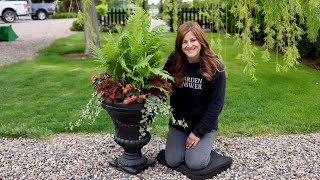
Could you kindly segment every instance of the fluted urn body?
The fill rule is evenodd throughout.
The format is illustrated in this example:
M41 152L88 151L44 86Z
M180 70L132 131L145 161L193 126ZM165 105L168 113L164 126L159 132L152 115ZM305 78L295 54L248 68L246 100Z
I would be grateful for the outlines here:
M148 132L146 136L139 138L140 134L139 130L140 128L140 120L142 119L142 115L141 111L143 108L143 104L139 104L137 103L133 104L115 103L103 103L102 106L108 113L111 117L113 121L115 127L115 131L114 138L115 142L122 147L124 151L122 155L114 160L109 162L110 165L123 170L131 174L136 174L142 171L155 164L155 161L149 159L141 153L141 149L150 141L151 137Z

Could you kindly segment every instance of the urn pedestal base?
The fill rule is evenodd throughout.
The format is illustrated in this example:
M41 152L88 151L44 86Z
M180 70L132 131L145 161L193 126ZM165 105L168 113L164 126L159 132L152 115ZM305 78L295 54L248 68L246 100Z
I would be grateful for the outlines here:
M114 167L120 170L127 172L127 173L135 175L141 172L150 167L155 165L156 161L154 160L148 159L148 157L146 163L142 164L143 165L133 166L127 166L119 164L118 160L119 158L114 159L116 160L109 161L109 165Z

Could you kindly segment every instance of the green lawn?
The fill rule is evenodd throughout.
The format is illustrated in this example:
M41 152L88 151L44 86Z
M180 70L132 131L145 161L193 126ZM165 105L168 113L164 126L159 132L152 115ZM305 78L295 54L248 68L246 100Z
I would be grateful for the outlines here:
M0 136L13 137L23 137L44 138L57 133L68 132L65 128L71 122L75 121L80 115L90 97L93 90L90 83L91 74L96 74L101 71L92 59L72 59L64 58L62 54L83 51L84 42L82 33L58 40L48 48L41 51L40 55L32 61L24 61L0 67L1 74L0 79L0 95ZM222 54L227 70L227 89L224 108L219 121L220 130L219 134L225 136L251 136L271 134L305 133L320 132L320 72L299 64L296 70L292 70L286 73L279 73L275 71L275 64L276 58L275 54L271 54L272 61L264 62L260 56L260 51L256 55L256 61L258 65L256 72L257 81L253 81L247 76L242 73L244 66L243 62L235 58L240 50L234 43L232 38L225 39L222 35L222 45L227 48ZM71 132L84 132L113 133L113 128L112 122L106 112L102 111L96 122L92 125L85 124ZM163 40L166 44L161 51L168 56L173 49L175 33L167 33ZM161 119L154 124L153 133L165 135L167 131L167 120ZM218 35L210 33L207 37L216 39ZM282 57L278 56L280 62ZM258 46L259 51L263 50Z

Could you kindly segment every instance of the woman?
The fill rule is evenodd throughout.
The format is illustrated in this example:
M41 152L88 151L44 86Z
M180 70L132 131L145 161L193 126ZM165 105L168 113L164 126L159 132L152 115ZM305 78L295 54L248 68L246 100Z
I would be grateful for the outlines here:
M169 57L164 68L174 77L173 93L170 99L170 103L173 109L174 118L178 120L183 119L189 126L185 129L181 126L169 123L169 131L166 144L165 156L167 164L172 167L176 167L184 162L192 170L200 170L206 167L210 161L210 154L216 135L218 128L218 117L223 107L225 92L225 75L223 66L217 57L210 48L208 42L202 29L196 22L186 22L179 27L176 38L175 46L175 50Z

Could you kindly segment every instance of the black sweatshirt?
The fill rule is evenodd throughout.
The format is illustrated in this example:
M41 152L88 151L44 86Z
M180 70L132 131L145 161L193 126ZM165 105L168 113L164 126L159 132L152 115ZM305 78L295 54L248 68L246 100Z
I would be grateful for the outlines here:
M187 75L185 79L182 84L181 88L177 87L174 83L172 83L173 93L170 98L170 104L173 109L173 115L176 120L184 119L188 125L188 129L185 129L181 126L177 125L173 125L170 121L170 126L173 126L189 134L191 132L195 135L200 138L205 134L218 129L218 117L223 107L224 101L226 82L225 73L217 71L214 76L212 81L207 81L206 78L201 75L200 70L200 62L193 63L189 63L188 59L184 59L187 63ZM169 57L163 69L167 71L172 75L170 71L169 71L173 63L174 59L174 52Z

